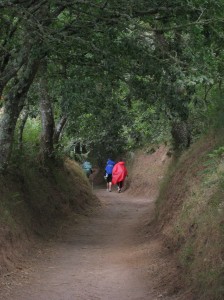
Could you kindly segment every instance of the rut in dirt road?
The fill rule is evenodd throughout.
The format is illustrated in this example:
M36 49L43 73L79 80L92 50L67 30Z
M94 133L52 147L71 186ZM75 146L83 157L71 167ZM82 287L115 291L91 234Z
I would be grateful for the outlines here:
M52 256L42 258L29 274L29 278L27 282L11 289L10 294L3 299L18 300L85 300L92 299L112 300L141 299L154 300L156 299L149 287L150 283L147 277L147 250L142 249L138 239L138 223L145 211L148 210L151 201L148 199L142 199L130 198L126 192L119 194L115 191L109 193L104 190L97 190L96 193L102 203L102 209L96 214L89 217L72 228L66 236L55 244L51 252Z

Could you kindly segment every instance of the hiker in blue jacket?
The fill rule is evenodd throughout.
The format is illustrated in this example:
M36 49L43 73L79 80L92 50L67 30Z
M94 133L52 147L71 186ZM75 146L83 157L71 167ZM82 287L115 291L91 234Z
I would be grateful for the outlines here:
M107 184L107 191L111 192L112 184L112 171L115 164L115 162L109 158L106 165L105 170L105 176L104 176L106 180Z

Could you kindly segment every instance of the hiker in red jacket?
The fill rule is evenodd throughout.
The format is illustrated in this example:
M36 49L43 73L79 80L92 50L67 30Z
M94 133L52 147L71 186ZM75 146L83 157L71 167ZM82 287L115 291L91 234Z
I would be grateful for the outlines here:
M128 174L127 170L125 166L125 162L121 159L118 163L117 162L113 168L112 173L112 184L117 184L118 186L118 192L120 193L123 186L124 181L126 177Z

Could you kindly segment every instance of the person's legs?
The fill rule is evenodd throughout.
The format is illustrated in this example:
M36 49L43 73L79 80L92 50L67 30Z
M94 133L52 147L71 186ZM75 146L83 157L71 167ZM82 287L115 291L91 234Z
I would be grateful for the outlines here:
M112 184L112 174L109 174L108 177L108 188L109 192L111 192Z
M121 191L123 185L123 181L119 181L121 182L118 182L118 192L122 192Z
M110 191L111 193L112 181L112 175L110 174L108 174L107 179L107 191Z
M109 192L111 192L112 186L112 182L109 182L108 185Z
M107 176L106 181L107 185L106 183L107 188L107 191L109 191L109 184L108 177Z

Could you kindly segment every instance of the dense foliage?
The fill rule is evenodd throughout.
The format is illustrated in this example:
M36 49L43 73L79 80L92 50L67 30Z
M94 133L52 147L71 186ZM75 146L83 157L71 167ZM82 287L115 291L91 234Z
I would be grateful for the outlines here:
M137 1L99 0L94 1L73 0L56 1L6 0L0 2L0 91L2 108L0 118L0 167L5 170L12 153L13 146L18 144L19 150L31 153L29 144L33 138L27 140L27 131L31 120L39 131L39 138L31 144L40 152L43 161L54 158L56 154L65 153L70 155L92 152L96 159L104 158L108 155L116 155L121 152L151 142L170 141L172 135L175 148L187 147L195 138L213 125L222 126L224 105L222 100L223 56L223 26L224 4L222 0L214 1L191 0L186 2L174 0L164 2L141 0Z

